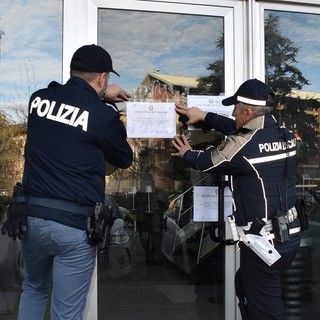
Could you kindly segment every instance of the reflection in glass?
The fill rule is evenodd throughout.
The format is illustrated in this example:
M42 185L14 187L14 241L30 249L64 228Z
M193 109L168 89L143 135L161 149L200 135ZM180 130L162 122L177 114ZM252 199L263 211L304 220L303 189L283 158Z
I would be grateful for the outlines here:
M10 202L13 187L21 178L23 167L23 147L25 140L25 128L27 120L28 101L31 94L36 90L46 86L53 80L60 82L62 78L62 16L63 0L48 0L44 2L34 1L17 1L1 0L0 5L0 85L1 89L0 102L0 152L1 156L0 167L0 231L6 218L6 206ZM23 278L24 266L21 250L20 240L14 240L6 235L0 234L0 319L10 320L17 319L18 308ZM45 319L49 319L48 313Z
M298 253L290 268L283 276L283 297L286 309L286 319L318 319L320 314L318 301L320 297L318 287L320 283L320 275L318 266L319 248L320 199L319 195L320 189L320 155L319 151L320 80L319 76L320 66L319 59L315 58L320 54L320 43L313 41L320 31L320 15L289 12L265 11L265 52L266 80L277 94L278 102L275 115L280 123L285 125L293 131L297 139L297 153L298 157L297 174L297 199L305 201L306 208L310 214L309 219L309 228L302 233L302 242Z
M113 59L115 69L119 71L121 77L111 79L128 90L137 88L143 83L146 76L152 72L155 82L146 85L154 87L157 85L157 74L170 76L172 80L161 84L166 86L167 91L173 92L172 86L176 86L177 77L183 77L196 79L199 77L208 76L212 73L209 68L216 61L223 59L223 47L220 40L223 39L223 19L219 17L153 12L98 9L98 43L109 51ZM184 86L180 84L180 88L189 86L185 84Z
M107 178L107 188L125 214L125 223L129 236L132 250L130 275L124 273L122 277L115 273L113 277L106 271L115 265L99 266L99 320L130 311L133 318L163 318L163 312L168 313L168 317L188 318L191 312L195 319L209 319L213 314L223 316L222 294L222 277L223 249L210 239L210 224L193 222L192 186L196 183L212 185L212 177L203 179L202 175L191 170L181 159L171 158L172 146L171 139L159 138L155 139L130 139L136 160L128 170L119 170L113 175ZM223 19L218 17L165 13L99 9L98 43L109 51L113 59L115 69L120 72L121 78L111 79L131 92L133 101L146 101L186 103L187 94L220 94L224 80L223 63ZM177 120L177 133L186 133L192 143L205 145L218 138L215 133L190 132ZM125 105L121 108L122 120L126 119ZM125 255L122 260L124 265L129 263ZM116 303L115 298L122 301L121 306ZM217 79L213 86L212 79ZM218 67L222 73L217 73Z

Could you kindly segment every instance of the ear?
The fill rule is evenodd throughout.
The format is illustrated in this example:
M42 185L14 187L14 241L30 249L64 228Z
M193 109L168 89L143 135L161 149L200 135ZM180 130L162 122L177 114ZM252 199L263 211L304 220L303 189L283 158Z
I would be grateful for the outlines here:
M105 73L100 73L98 77L98 82L101 87L102 87L106 78L106 73L104 72Z
M251 108L247 108L243 111L245 111L245 115L248 120L250 120L254 118L254 113Z

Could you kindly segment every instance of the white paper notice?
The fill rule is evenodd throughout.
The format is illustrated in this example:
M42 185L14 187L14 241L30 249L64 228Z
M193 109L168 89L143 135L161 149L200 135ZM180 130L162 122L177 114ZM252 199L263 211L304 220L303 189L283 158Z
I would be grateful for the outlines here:
M126 102L127 126L127 134L129 138L173 138L176 133L176 116L175 107L174 103L164 103L142 102Z
M195 186L193 189L194 194L193 199L193 216L194 221L199 222L214 221L218 221L219 193L219 187L211 186ZM230 189L227 186L224 190L224 216L225 218L230 215L232 215L232 194Z
M188 95L187 97L187 101L188 107L197 107L200 109L204 111L217 113L217 114L234 119L233 115L232 117L232 112L234 108L234 106L223 106L222 104L222 100L227 97L223 96L206 96ZM196 129L192 125L188 128L191 129Z

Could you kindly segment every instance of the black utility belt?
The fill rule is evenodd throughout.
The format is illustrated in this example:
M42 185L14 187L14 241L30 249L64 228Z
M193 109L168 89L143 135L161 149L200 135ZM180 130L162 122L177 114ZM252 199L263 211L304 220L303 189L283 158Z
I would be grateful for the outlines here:
M95 208L92 206L81 206L77 203L64 200L56 199L44 198L34 197L30 196L32 197L28 197L28 204L40 206L55 209L69 212L74 213L82 214L86 216L90 216Z
M286 212L282 214L278 214L274 217L273 218L266 221L266 225L264 227L267 232L273 232L273 228L275 219L278 217L282 217L284 223L290 223L294 221L298 218L298 213L295 207L293 207Z
M234 226L234 219L230 218L228 219L231 230L233 235L233 239L241 237L240 233L249 234L254 234L264 236L268 241L274 239L280 242L286 242L290 240L290 236L301 231L301 227L290 227L290 223L296 220L299 216L299 215L295 207L293 207L286 212L279 211L275 216L268 220L257 218L254 221L250 222L245 226Z

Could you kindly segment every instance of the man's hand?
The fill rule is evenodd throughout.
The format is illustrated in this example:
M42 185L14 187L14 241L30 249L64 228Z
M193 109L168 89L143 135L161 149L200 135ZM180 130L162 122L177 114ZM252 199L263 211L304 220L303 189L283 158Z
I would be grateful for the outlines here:
M115 84L111 84L109 85L108 85L105 93L104 98L106 101L114 102L114 103L127 101L131 99L131 94L119 86Z
M174 152L170 154L172 155L170 156L183 158L184 155L187 151L192 149L185 135L179 136L175 135L174 140L173 139L172 144L175 148L177 152Z
M188 108L187 106L183 105L176 104L176 108L175 109L177 113L181 115L185 115L188 119L189 120L185 123L188 125L194 124L204 120L207 114L207 112L203 111L200 109L196 107Z

